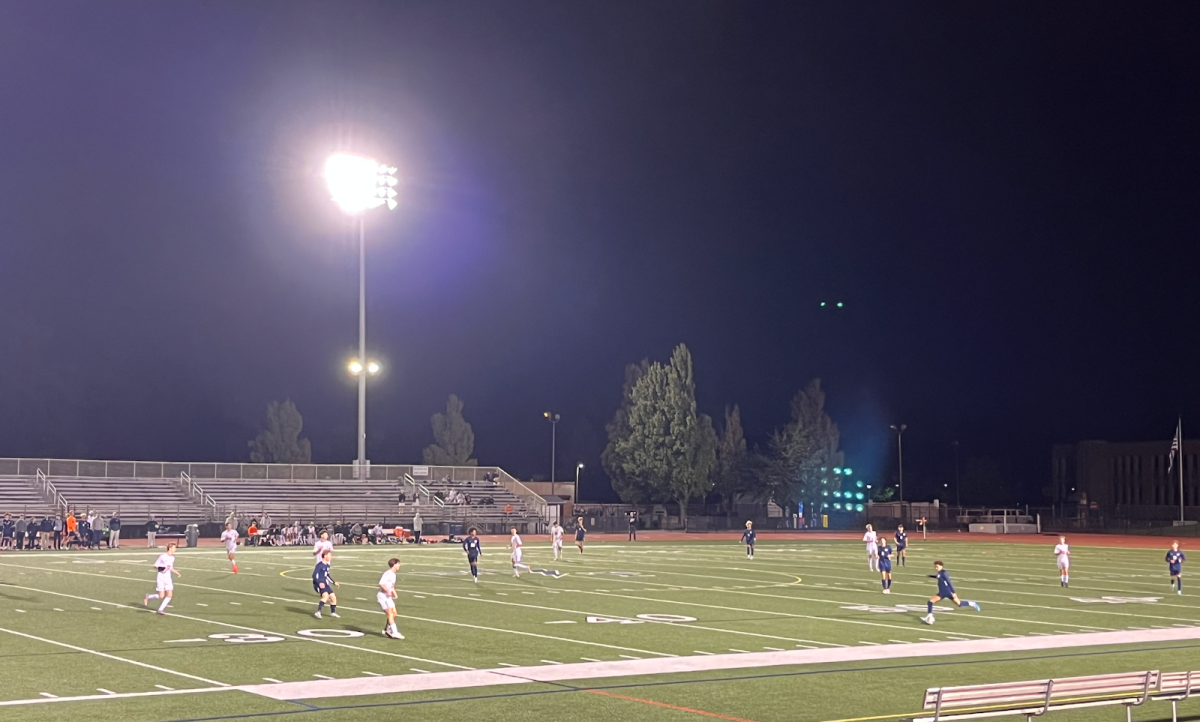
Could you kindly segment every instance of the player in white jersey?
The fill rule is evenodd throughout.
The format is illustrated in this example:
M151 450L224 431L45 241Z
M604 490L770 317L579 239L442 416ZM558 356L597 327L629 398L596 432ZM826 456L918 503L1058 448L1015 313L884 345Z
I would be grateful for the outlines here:
M868 566L871 571L879 571L878 561L879 557L877 539L877 535L871 524L868 524L862 541L866 543L866 549L868 560Z
M233 573L238 573L238 569L235 557L237 547L238 533L234 528L232 523L226 523L226 528L222 533L220 538L224 543L227 553L227 559L231 562Z
M319 538L316 542L313 549L313 555L316 559L321 560L326 551L332 553L333 549L333 544L329 539L329 535L327 531L322 531Z
M1064 588L1069 587L1069 560L1070 552L1065 536L1060 536L1059 543L1055 546L1054 550L1057 560L1057 564L1060 574L1060 585Z
M558 521L554 521L551 530L553 559L557 561L561 558L561 554L563 541L563 530Z
M523 543L517 532L517 528L512 528L510 542L511 558L514 576L519 578L519 568L530 569L530 566L522 563L522 549Z
M399 558L393 558L388 561L389 569L383 573L378 583L377 600L387 617L387 621L383 633L387 637L395 639L405 639L399 631L395 623L396 613L394 601L398 596L395 589L396 577L401 565Z
M154 565L157 571L156 594L145 595L143 603L147 606L150 599L162 599L161 603L158 608L156 614L165 615L165 609L173 597L173 580L171 575L182 576L174 567L175 553L177 546L176 542L169 542L165 552L158 557Z

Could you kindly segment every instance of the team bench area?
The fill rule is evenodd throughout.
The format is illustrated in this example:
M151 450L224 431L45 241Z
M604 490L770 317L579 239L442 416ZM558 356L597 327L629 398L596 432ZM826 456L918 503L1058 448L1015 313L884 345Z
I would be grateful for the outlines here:
M930 688L925 693L923 709L933 712L933 716L918 718L913 722L938 722L997 716L1024 715L1028 720L1051 711L1113 705L1125 705L1128 722L1132 720L1132 708L1152 699L1171 702L1173 720L1177 720L1177 704L1200 690L1200 671L1190 672L1161 673L1157 670L994 684Z

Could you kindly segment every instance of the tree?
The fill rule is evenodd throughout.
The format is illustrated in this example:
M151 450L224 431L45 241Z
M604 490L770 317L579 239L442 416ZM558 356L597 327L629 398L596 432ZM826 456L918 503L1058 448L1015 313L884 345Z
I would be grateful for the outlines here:
M423 453L424 464L442 466L477 466L477 459L470 458L474 444L474 437L472 427L464 418L462 412L464 404L456 395L451 394L448 399L445 414L436 413L432 416L431 423L433 433L436 443L426 447Z
M738 405L725 408L725 420L719 435L713 477L713 490L721 495L721 504L727 515L732 513L734 502L737 496L751 491L755 487L752 465L753 460L748 453Z
M639 364L630 364L626 366L621 401L612 421L606 426L609 441L601 455L601 464L610 478L612 487L626 504L643 504L655 500L655 490L645 479L631 475L628 471L633 462L631 447L627 444L632 433L629 422L629 415L633 402L633 389L650 368L650 362L644 358Z
M826 476L822 470L836 454L840 436L837 426L824 410L825 396L819 379L814 379L794 397L791 406L791 421L784 427L773 432L769 442L769 461L767 477L767 486L774 501L785 508L792 508L802 501L814 516L820 507L822 496L822 482Z
M630 487L650 490L655 496L673 499L681 505L681 521L687 526L687 502L712 488L712 470L715 462L717 442L711 419L706 415L697 413L692 362L687 346L680 344L666 365L655 362L647 366L630 390L629 403L622 434L609 439L613 448L610 456L619 463L619 472Z
M294 403L289 399L281 403L276 401L269 404L267 411L267 425L248 445L250 449L250 459L252 463L311 464L311 446L309 440L300 437L303 427L303 420Z

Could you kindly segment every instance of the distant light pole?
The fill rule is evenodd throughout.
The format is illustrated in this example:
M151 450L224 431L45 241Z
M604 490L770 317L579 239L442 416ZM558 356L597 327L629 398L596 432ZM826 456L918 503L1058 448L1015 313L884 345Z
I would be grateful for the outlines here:
M892 424L891 429L897 432L898 454L899 480L899 500L902 505L904 500L903 487L903 467L902 444L902 435L907 427L904 423L897 426ZM903 516L903 507L901 507L901 513Z
M379 164L373 159L338 153L328 158L325 168L325 176L332 200L347 213L357 217L359 236L359 346L358 357L350 362L349 371L358 377L358 438L355 477L362 478L367 474L366 443L366 376L379 372L379 363L366 360L365 284L365 226L362 211L386 205L390 211L397 206L395 186L398 182L395 176L397 168Z
M584 464L582 462L578 462L576 468L576 475L574 493L574 497L573 502L578 503L579 492L580 474L581 470L584 468Z
M552 424L552 457L550 481L551 483L551 489L550 493L553 495L556 476L556 427L561 418L559 414L546 411L543 416Z
M952 444L954 451L955 469L956 491L956 506L961 507L961 502L959 470L959 459L958 455L959 447L959 441L955 440Z

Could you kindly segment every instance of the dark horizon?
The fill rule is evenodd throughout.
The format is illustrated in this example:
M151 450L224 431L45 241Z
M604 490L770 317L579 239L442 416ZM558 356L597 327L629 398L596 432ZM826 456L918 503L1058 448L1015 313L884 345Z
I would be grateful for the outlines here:
M208 461L249 460L247 447L272 400L296 401L317 463L348 463L355 457L355 387L343 369L357 342L357 271L350 221L329 200L320 172L325 156L340 149L374 156L400 166L400 209L368 213L368 343L386 366L367 394L372 463L419 463L432 416L452 392L464 400L480 460L526 478L548 475L551 432L541 413L557 411L559 479L583 460L585 489L607 487L598 459L627 364L666 357L682 341L693 351L700 409L719 421L725 405L738 404L752 445L787 421L790 398L812 378L821 377L850 464L872 479L895 473L893 424L904 423L907 496L931 498L952 473L954 456L994 458L1023 502L1037 503L1050 474L1050 444L1102 439L1170 442L1178 414L1200 426L1200 380L1188 370L1200 343L1187 329L1200 304L1188 285L1200 203L1200 56L1195 5L998 6L678 2L631 4L288 2L187 4L38 2L0 6L0 127L7 141L0 173L0 456Z

